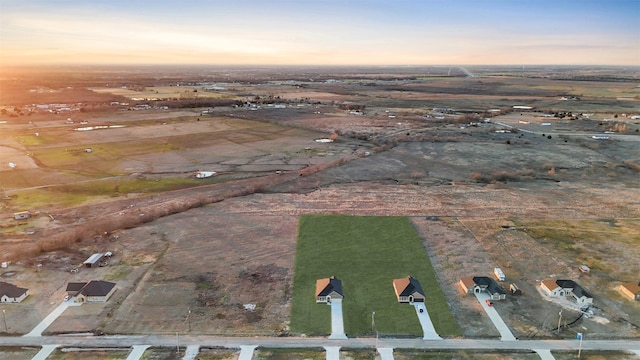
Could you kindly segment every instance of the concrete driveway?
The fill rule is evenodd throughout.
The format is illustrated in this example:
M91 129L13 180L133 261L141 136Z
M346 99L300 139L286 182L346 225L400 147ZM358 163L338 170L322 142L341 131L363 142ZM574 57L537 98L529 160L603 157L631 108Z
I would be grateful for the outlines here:
M74 306L79 306L83 304L72 301L63 301L37 325L28 333L24 335L28 337L35 336L41 336L43 331L48 327L69 307Z
M347 339L347 338L344 332L343 318L342 305L342 299L332 299L331 302L331 334L328 339Z
M443 340L436 332L429 315L425 303L417 302L413 304L415 309L423 331L423 339L428 340Z
M496 328L501 335L501 340L506 341L513 340L517 340L501 317L497 312L493 306L489 306L486 304L486 300L489 299L489 295L483 291L479 293L475 293L476 297Z

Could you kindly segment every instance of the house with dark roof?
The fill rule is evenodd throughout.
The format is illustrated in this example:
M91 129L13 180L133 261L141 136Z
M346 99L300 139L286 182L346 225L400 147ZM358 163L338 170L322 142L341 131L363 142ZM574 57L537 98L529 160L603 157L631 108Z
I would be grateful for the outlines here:
M640 300L640 282L628 282L621 284L618 288L619 292L625 296L632 300L636 300L636 301Z
M593 304L593 297L588 293L578 284L574 280L552 279L546 279L541 282L541 289L548 295L552 297L563 297L572 299L579 304Z
M67 290L68 295L76 298L75 302L106 302L116 290L116 285L115 283L99 280L94 280L84 283L68 283Z
M474 277L467 277L460 279L459 284L463 291L467 294L473 294L483 292L487 292L492 300L501 300L506 299L506 292L493 278L485 276L476 276Z
M28 289L19 287L15 285L8 283L4 282L0 282L0 303L18 303L24 300L29 294Z
M418 280L410 276L393 280L393 285L398 302L402 303L425 302L425 295L423 290Z
M332 299L343 299L344 297L342 286L342 281L334 276L330 276L332 277L319 279L316 282L316 290L315 294L317 303L321 303L330 304Z

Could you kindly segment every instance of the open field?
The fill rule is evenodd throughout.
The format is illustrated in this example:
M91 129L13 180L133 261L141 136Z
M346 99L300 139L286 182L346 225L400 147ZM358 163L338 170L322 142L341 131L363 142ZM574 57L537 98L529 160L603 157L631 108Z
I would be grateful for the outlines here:
M293 332L313 335L331 333L329 306L316 304L314 295L316 279L334 276L342 280L345 297L343 304L345 331L347 335L355 336L366 334L371 335L373 331L371 321L372 311L376 312L376 330L382 335L423 335L412 305L398 303L392 285L392 280L410 275L419 280L426 295L425 303L432 316L432 321L438 333L443 336L454 336L459 334L459 329L450 313L423 247L409 221L405 218L387 217L313 216L303 216L300 221L296 253L296 264L294 280L291 326Z
M0 272L0 279L31 289L24 303L7 305L8 334L25 334L64 297L67 282L100 278L117 282L118 290L107 304L87 304L67 310L46 333L94 332L143 334L183 332L247 336L289 335L291 328L294 278L300 273L294 263L301 215L342 215L408 218L413 232L417 232L415 257L430 261L434 272L423 277L437 280L456 325L464 337L498 337L497 332L474 298L462 295L456 282L463 276L489 275L495 265L504 268L508 282L516 282L525 294L495 303L495 307L518 338L553 338L560 304L544 300L537 290L539 280L552 276L573 278L594 295L594 316L587 318L566 308L567 325L558 337L575 338L575 332L587 332L590 338L637 338L640 334L640 305L621 297L614 288L623 281L638 281L640 198L637 179L640 174L639 131L638 72L590 72L577 69L528 70L525 75L507 76L511 68L477 69L479 76L469 79L456 72L447 77L447 69L342 69L334 71L282 72L278 81L263 71L235 72L227 79L213 72L205 76L207 83L236 83L220 93L251 105L190 108L176 99L175 107L134 110L110 105L110 101L131 101L120 95L92 92L85 88L103 86L90 79L67 80L65 75L48 82L45 92L28 92L49 75L0 84L0 159L0 207L4 215L0 223L0 260L12 262ZM372 310L381 332L397 333L393 324L384 324L382 309L348 311L350 292L344 301L348 332L367 334ZM112 250L116 255L108 267L68 272L94 252ZM81 103L75 112L39 110L30 104ZM147 88L173 87L140 73L129 80ZM312 304L314 311L327 311L318 333L328 333L328 307ZM201 170L218 171L216 176L195 181L194 173ZM31 219L14 221L11 213L30 209ZM313 141L331 134L339 136L333 144ZM124 126L76 132L80 126ZM166 74L174 85L188 73ZM593 267L589 275L576 271L581 263ZM532 111L513 111L512 105L535 106ZM394 298L390 282L378 291ZM607 132L610 140L595 140L590 136ZM256 304L254 312L244 308L244 304ZM581 100L559 100L567 96L578 96ZM6 159L18 165L11 170Z

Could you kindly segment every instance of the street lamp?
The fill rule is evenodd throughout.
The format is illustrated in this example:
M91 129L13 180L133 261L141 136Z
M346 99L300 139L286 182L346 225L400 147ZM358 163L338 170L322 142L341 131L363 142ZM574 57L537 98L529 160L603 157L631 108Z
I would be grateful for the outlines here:
M190 317L191 311L189 308L188 313L188 318L187 316L188 322L188 330L190 333L191 329L191 324Z
M372 314L372 331L374 331L376 335L376 344L375 342L376 351L378 351L378 332L375 326L375 311L373 311Z
M583 333L577 333L577 338L579 341L579 345L578 356L579 360L581 356L581 350L583 338Z
M558 336L560 333L560 328L562 316L562 310L560 310L559 313L558 327L557 330Z

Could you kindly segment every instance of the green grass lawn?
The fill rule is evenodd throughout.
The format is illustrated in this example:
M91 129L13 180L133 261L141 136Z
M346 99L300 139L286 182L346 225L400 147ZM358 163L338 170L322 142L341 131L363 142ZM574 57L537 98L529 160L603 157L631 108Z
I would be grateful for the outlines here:
M333 275L342 280L344 293L343 308L345 332L350 336L372 334L372 312L375 311L375 325L379 334L410 335L422 336L422 330L412 305L398 304L391 280L411 275L419 280L425 292L427 308L437 332L443 336L461 335L460 328L453 318L425 250L415 230L406 217L360 217L337 215L307 215L300 218L296 257L291 320L291 332L313 335L330 334L330 306L315 303L315 281Z

